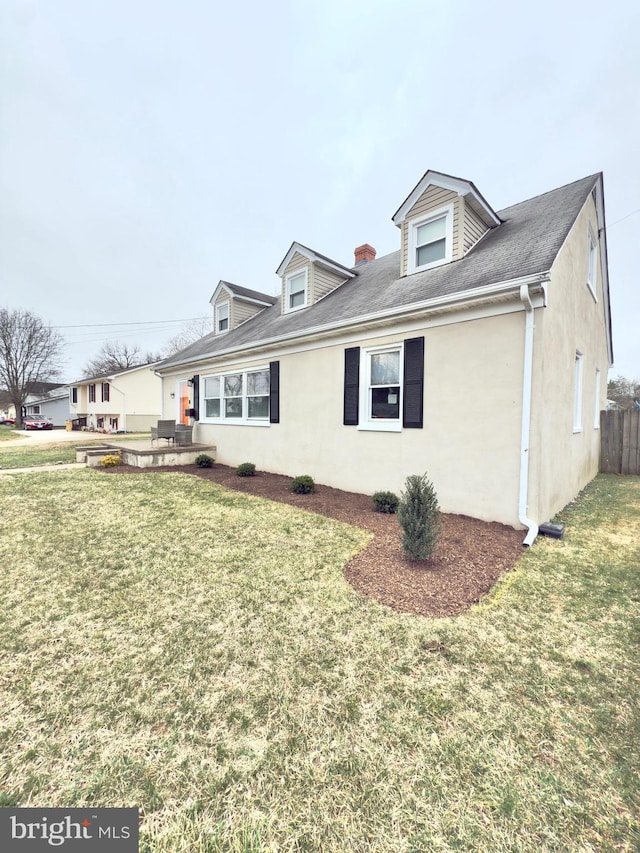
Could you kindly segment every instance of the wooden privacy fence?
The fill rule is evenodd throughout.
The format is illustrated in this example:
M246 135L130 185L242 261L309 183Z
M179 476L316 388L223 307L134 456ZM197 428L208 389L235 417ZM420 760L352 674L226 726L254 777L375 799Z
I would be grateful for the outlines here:
M640 409L635 410L605 411L600 412L601 440L600 471L604 473L631 474L640 474Z

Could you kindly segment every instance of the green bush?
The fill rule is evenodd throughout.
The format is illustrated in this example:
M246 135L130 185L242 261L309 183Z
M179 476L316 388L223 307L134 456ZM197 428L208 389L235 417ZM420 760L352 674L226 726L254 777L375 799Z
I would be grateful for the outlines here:
M395 493L388 491L377 491L372 496L372 501L376 511L381 513L392 514L396 513L399 503L399 498Z
M314 479L308 475L299 475L293 479L291 485L292 491L298 494L306 494L313 493L315 489Z
M433 485L425 475L412 475L406 478L405 491L402 493L398 509L398 519L404 531L402 542L404 553L412 560L426 560L435 553L441 528L440 512L436 494Z
M236 470L237 476L241 477L245 477L254 476L256 465L250 462L246 462L239 465Z
M199 454L195 459L195 464L202 468L210 468L213 466L214 462L213 458L206 454Z

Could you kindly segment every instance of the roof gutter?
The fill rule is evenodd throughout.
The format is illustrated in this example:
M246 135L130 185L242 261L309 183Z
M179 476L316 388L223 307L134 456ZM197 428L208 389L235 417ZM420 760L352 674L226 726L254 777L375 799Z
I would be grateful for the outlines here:
M527 284L521 284L519 294L525 313L524 359L523 378L520 465L518 518L520 523L528 529L522 544L527 547L533 544L538 534L539 526L527 516L528 504L529 464L530 456L531 408L533 365L534 320L534 309Z
M385 320L401 319L406 315L414 315L419 312L441 310L448 308L463 308L490 299L503 298L514 293L518 295L522 286L529 288L537 285L542 290L546 305L546 297L544 285L549 279L549 272L543 272L505 281L471 290L411 303L392 310L383 310L373 313L356 317L337 323L333 322L248 344L244 343L227 349L203 354L193 358L187 358L161 369L154 369L155 375L162 375L163 371L172 371L184 365L196 364L209 361L213 358L227 357L237 353L244 353L248 350L255 350L319 335L329 335L354 326Z

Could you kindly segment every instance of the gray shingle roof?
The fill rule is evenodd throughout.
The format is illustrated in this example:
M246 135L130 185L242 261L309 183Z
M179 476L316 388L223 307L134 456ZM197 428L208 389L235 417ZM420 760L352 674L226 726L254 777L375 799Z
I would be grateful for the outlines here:
M278 339L334 323L358 319L381 312L393 310L438 297L444 297L526 276L548 272L577 216L600 176L595 174L496 212L504 222L492 230L460 260L422 272L400 278L400 251L395 252L353 269L358 274L309 308L288 314L281 314L279 300L224 336L209 335L162 362L159 370L231 349Z
M278 300L276 296L271 295L248 288L234 284L225 280L221 280L220 283L232 291L234 295L240 298L245 298L273 304Z

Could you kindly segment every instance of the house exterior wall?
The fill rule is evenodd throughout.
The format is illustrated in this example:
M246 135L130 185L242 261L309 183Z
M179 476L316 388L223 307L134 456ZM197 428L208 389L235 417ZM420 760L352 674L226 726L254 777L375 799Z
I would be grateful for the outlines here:
M321 267L317 264L312 264L312 278L313 282L312 299L314 303L343 283L345 280L345 275L340 275Z
M103 428L109 429L111 419L118 418L118 430L135 431L146 431L161 417L162 395L162 381L147 365L139 369L118 375L114 379L109 381L109 401L102 401L101 391L102 381L90 382L78 386L78 405L71 405L71 417L86 416L88 426L97 427L99 419L104 419ZM92 384L96 385L96 402L88 402L88 387Z
M536 310L536 331L534 341L534 369L532 407L532 431L529 503L533 516L545 522L565 506L598 473L600 448L599 420L595 418L596 408L605 408L608 367L608 359L601 271L598 263L596 301L587 285L589 225L598 234L595 206L590 196L577 219L553 265L547 292L547 308ZM582 354L582 372L581 431L574 431L574 380L576 351ZM596 400L596 368L599 372L598 402Z
M32 403L26 403L26 409L29 414L34 413L37 406L39 413L40 413L50 418L54 426L60 427L65 426L66 421L71 417L70 412L69 395L62 396L51 399L41 399Z
M514 308L511 313L444 324L393 329L361 340L330 342L303 350L278 353L224 365L219 360L211 370L198 366L201 390L205 376L225 368L243 369L262 366L276 357L280 364L280 423L257 426L197 423L193 438L198 442L217 445L217 461L233 466L252 460L258 468L288 475L310 474L317 482L362 493L385 489L401 492L407 475L426 472L434 483L442 510L518 526L519 450L524 313ZM370 431L343 425L344 348L392 343L422 335L425 339L424 428L389 432ZM171 412L176 402L169 397L178 376L165 378L164 412Z
M264 306L260 306L234 298L231 304L232 324L232 328L235 328L263 309Z
M463 238L463 255L487 232L488 228L482 221L469 204L463 202L464 217Z

